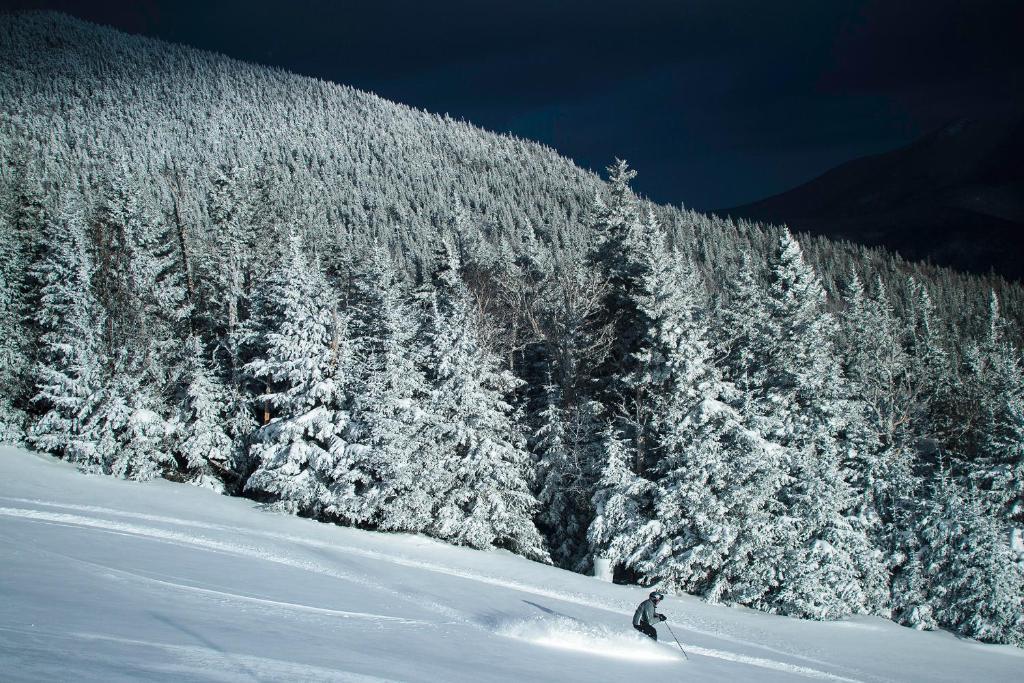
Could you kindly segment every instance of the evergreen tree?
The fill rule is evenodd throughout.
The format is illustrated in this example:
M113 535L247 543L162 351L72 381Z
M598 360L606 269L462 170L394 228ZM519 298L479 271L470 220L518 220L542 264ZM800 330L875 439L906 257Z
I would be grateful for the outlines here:
M856 450L852 485L862 494L857 514L872 523L876 520L891 523L900 498L917 488L913 472L913 437L909 427L922 391L910 373L911 360L905 349L902 327L888 299L884 285L879 280L874 295L868 295L856 274L851 279L846 299L846 309L841 319L845 363L844 370L852 399L860 410L853 416L865 421L855 433L863 441L853 444Z
M743 425L743 417L725 402L709 396L698 401L665 441L668 453L661 467L665 472L657 483L656 528L637 568L649 582L656 582L683 591L703 595L708 601L748 604L766 594L776 584L780 542L776 496L785 480L783 450Z
M432 461L430 486L438 507L429 533L445 540L480 548L498 544L530 558L547 559L542 540L532 520L536 502L529 490L530 459L518 425L518 414L507 401L517 382L511 374L500 369L496 359L482 346L477 335L477 323L465 285L460 278L458 260L451 250L435 275L436 288L431 307L426 362L432 387L425 438L432 447L427 457Z
M415 338L419 325L391 263L391 255L379 245L373 249L356 280L352 321L353 344L360 359L352 401L353 438L366 447L360 451L358 467L367 473L366 483L360 496L350 499L348 517L372 523L380 529L419 532L430 527L434 503L423 483L430 479L420 456L424 447L420 433L423 426L423 408L428 396L426 381L417 364Z
M999 302L994 293L991 297L989 321L982 339L969 348L965 358L966 370L965 384L970 388L973 416L969 437L974 455L971 465L972 476L988 500L991 509L1007 526L1024 527L1024 371L1018 349L1007 339L1006 324L999 311Z
M910 359L910 374L912 378L926 388L913 422L913 431L919 443L930 455L934 455L940 444L953 444L955 435L961 432L960 418L956 414L955 406L959 392L957 387L958 379L947 344L944 339L936 306L926 285L911 277L905 287L908 299L906 322L909 329L908 351Z
M764 298L763 325L746 356L757 359L763 367L751 388L754 399L748 403L761 434L785 447L789 479L778 495L783 508L780 530L784 550L779 568L780 586L755 604L767 610L814 618L833 618L865 609L869 600L864 590L877 594L883 589L872 585L884 581L880 555L870 547L864 532L851 525L852 492L842 467L849 444L841 442L848 396L834 352L835 321L826 308L825 292L816 274L804 261L798 244L787 232L782 235Z
M651 465L647 457L652 444L653 407L648 387L641 381L644 371L637 353L649 333L652 324L641 306L641 301L651 293L645 289L650 271L650 253L665 239L652 211L642 217L639 205L628 184L637 174L619 159L614 167L609 167L609 199L607 204L599 201L596 208L597 218L594 229L599 239L590 259L607 283L602 315L613 332L610 351L597 376L603 379L601 398L615 418L633 456L635 470L642 475Z
M638 561L637 550L644 547L652 534L657 531L657 525L652 523L655 486L648 480L635 474L629 461L630 457L616 428L610 422L605 428L602 435L605 453L605 463L596 486L594 501L595 515L589 527L587 536L593 558L608 558L613 568L630 568Z
M921 529L919 522L926 516L930 501L921 501L907 506L899 512L901 519L897 520L896 528L900 530L899 536L896 540L902 552L895 557L896 565L892 578L892 618L899 623L921 630L933 630L938 628L931 602L929 577L923 562L923 545L919 533Z
M168 424L157 411L161 407L159 398L144 382L144 378L122 371L114 373L114 380L108 385L103 408L103 423L99 449L106 464L104 472L124 479L148 480L162 476L174 465L167 438Z
M1024 588L1024 573L1008 547L1002 525L984 508L978 491L964 488L941 470L934 487L931 506L920 524L920 534L925 544L923 564L929 579L931 601L937 623L967 636L990 642L1024 644L1024 619L1022 615Z
M225 333L230 338L242 321L247 292L245 280L250 253L245 236L246 231L242 182L242 170L234 164L219 166L213 176L211 189L208 198L208 211L212 225L206 257L201 267L202 285L206 290L201 298L215 308L204 312L210 326L226 325Z
M744 401L742 412L754 415L751 402L759 395L760 389L768 384L767 368L762 359L770 354L774 339L768 327L767 303L753 257L747 252L743 252L739 269L724 294L726 298L718 325L724 332L720 337L719 342L726 378L741 391L739 398Z
M66 201L57 213L48 217L44 226L44 252L39 263L34 266L34 276L41 284L40 303L37 313L37 323L41 331L39 357L34 373L37 390L35 401L43 412L29 434L29 441L37 447L92 471L102 471L106 464L96 449L100 437L101 409L106 381L104 366L106 360L100 338L100 307L93 294L90 278L92 267L81 211Z
M151 337L144 311L142 299L149 287L139 276L150 271L139 246L148 242L153 220L140 198L136 185L122 162L114 164L114 169L106 182L101 202L91 222L92 241L95 248L95 268L91 271L92 282L105 317L102 327L104 345L109 356L124 364L127 372L140 371L147 363Z
M342 518L341 502L358 493L359 475L349 470L352 447L342 436L348 424L345 366L349 352L344 336L344 322L339 320L325 282L316 265L308 263L297 234L292 234L286 251L266 286L268 301L275 301L281 317L278 326L263 330L259 345L266 349L265 355L256 357L246 365L246 371L267 385L267 393L259 398L274 409L275 416L256 433L251 450L259 465L244 487L247 493L272 500L277 507L292 513Z
M650 294L639 302L652 326L638 356L645 374L637 379L652 388L656 417L656 449L662 459L658 469L655 522L636 568L648 582L658 582L680 590L702 594L712 601L749 600L755 591L766 592L771 579L759 575L755 559L761 559L766 567L779 558L764 557L771 547L765 543L774 537L773 502L784 480L782 450L743 425L743 417L728 403L738 403L738 390L722 378L710 340L711 331L701 281L662 245L655 243L644 288Z
M845 310L841 320L845 363L844 368L851 399L847 404L848 476L854 495L850 516L855 528L865 533L872 545L882 551L889 571L904 559L904 530L898 527L902 509L912 505L912 498L918 493L919 483L913 470L915 438L910 428L911 418L920 411L921 386L910 374L911 360L905 350L904 328L896 317L882 283L878 282L873 296L866 293L855 273L848 287ZM866 593L868 610L882 612L888 602L880 567L874 567L877 579L865 584L875 589Z
M144 346L142 365L143 371L157 387L174 387L182 368L180 368L182 339L187 337L191 310L191 306L186 296L182 255L172 233L171 225L151 220L140 222L137 231L130 235L132 281L135 291L135 301L139 309L139 319L143 325L142 334Z
M29 269L24 257L24 250L15 230L12 208L0 205L0 389L0 443L18 443L22 441L25 416L17 404L24 391L25 378L30 376L29 335L23 316L26 310L24 273Z
M566 428L558 388L549 380L546 387L547 405L539 415L541 424L535 435L534 453L536 458L539 484L537 498L540 505L538 523L547 538L552 558L557 566L574 567L587 552L585 541L586 524L585 509L579 502L586 491L585 476L582 465L567 442Z
M227 399L224 388L203 357L202 343L198 337L192 335L185 344L185 357L178 410L175 423L175 453L188 480L197 485L224 492L226 479L230 480L239 476L239 467L235 461L236 451L233 440L226 430Z

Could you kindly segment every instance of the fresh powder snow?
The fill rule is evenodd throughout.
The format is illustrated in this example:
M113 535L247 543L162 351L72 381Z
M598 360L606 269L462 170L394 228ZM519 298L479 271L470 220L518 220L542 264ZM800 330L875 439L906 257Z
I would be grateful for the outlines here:
M502 550L481 551L450 546L421 536L367 532L269 512L250 500L220 496L211 490L159 480L142 483L80 474L73 465L25 450L0 448L0 670L3 681L278 681L746 681L1019 681L1024 651L1008 646L984 645L943 632L919 632L879 618L858 617L832 623L807 621L705 603L688 595L669 596L659 608L670 620L658 626L661 642L653 643L631 628L630 615L649 589L608 583L531 561ZM668 626L690 658L684 659Z

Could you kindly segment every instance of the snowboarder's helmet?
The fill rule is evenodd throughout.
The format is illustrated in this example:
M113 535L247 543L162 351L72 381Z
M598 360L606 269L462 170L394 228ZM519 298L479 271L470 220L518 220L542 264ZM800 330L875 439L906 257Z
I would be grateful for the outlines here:
M658 591L652 591L649 596L650 598L656 601L660 601L664 599L664 594Z

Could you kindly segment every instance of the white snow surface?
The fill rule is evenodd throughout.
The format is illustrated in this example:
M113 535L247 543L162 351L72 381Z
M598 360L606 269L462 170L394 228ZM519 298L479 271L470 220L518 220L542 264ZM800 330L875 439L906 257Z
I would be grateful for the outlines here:
M858 618L836 623L810 622L709 604L689 596L669 596L659 608L670 620L657 628L662 640L656 645L631 628L631 615L649 589L613 584L535 563L500 550L484 552L448 546L419 536L372 533L267 512L250 500L220 496L209 490L163 481L140 483L82 474L66 463L24 450L0 447L0 678L4 681L511 681L790 681L1021 681L1024 651L1011 647L983 645L944 633L917 632L878 618ZM690 657L685 661L668 627Z

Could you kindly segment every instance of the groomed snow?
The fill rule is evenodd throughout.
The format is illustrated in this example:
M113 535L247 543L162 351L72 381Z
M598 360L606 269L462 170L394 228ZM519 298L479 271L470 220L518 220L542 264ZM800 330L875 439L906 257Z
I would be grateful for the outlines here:
M81 474L67 464L23 450L0 448L0 680L16 681L505 681L758 680L907 681L1020 680L1024 651L1010 647L982 645L943 633L920 633L874 617L820 624L707 604L688 596L670 596L660 608L690 658L686 662L665 625L659 627L662 643L649 642L630 628L630 615L647 590L613 585L528 561L503 551L482 552L452 547L421 537L362 532L266 512L253 502L165 481L138 483Z

